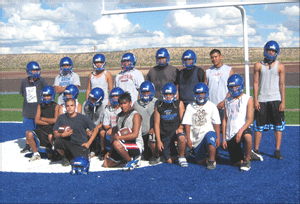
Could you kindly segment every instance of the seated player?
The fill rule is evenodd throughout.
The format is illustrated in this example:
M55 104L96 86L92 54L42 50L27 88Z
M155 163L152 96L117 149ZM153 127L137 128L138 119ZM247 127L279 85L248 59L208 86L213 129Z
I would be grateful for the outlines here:
M216 164L215 157L216 149L220 144L220 123L221 123L218 110L215 104L208 100L209 94L209 90L206 84L200 82L194 86L194 102L190 103L187 107L182 121L182 125L185 125L185 130L187 138L187 149L193 149L195 156L197 164L203 165L207 163L207 169L212 170L216 168Z
M51 145L48 139L48 135L53 132L53 127L55 123L58 116L58 110L59 106L54 101L56 92L52 86L46 85L42 90L40 94L41 102L38 106L35 118L35 123L38 125L36 129L31 131L28 131L26 135L26 140L29 144L33 152L30 162L42 159L38 151L39 147L45 147L48 153L48 157L52 157Z
M67 111L66 114L59 115L55 124L53 128L54 132L55 141L54 145L55 149L59 152L59 154L63 156L62 162L62 166L70 166L70 161L79 156L82 156L89 159L89 148L92 143L96 137L99 130L95 125L89 118L82 114L76 112L76 101L72 98L68 98L65 103ZM62 132L58 132L59 128L64 126L68 126L71 127ZM88 128L93 132L90 138L87 137L86 130Z
M145 160L149 160L150 165L151 164L157 164L159 161L159 157L158 152L156 147L156 143L154 131L154 115L155 105L157 100L158 99L154 97L155 89L154 84L149 81L144 81L141 85L139 90L140 98L134 104L133 108L138 111L138 112L142 117L142 134L144 142L144 150L143 155Z
M117 87L116 87L111 90L109 97L110 102L110 106L107 106L104 111L103 121L102 125L103 124L104 131L100 131L100 137L101 135L100 141L101 149L100 156L100 160L103 160L105 155L106 154L108 150L105 148L106 140L110 140L110 138L112 134L112 128L116 126L117 124L116 119L118 114L122 111L119 104L118 100L120 95L124 93L124 92L121 88Z
M253 120L253 100L251 96L244 94L244 80L241 76L237 74L233 74L228 78L228 82L227 84L229 92L231 96L225 99L225 105L224 116L222 124L223 134L223 138L222 145L224 149L228 149L229 154L231 162L235 166L239 166L241 171L246 171L250 170L251 166L251 151L253 143L252 140L252 132L250 126ZM244 153L241 147L241 143L243 143Z
M140 114L131 107L132 103L130 93L126 92L119 96L119 103L122 110L117 117L117 126L114 127L112 131L112 145L111 150L105 158L103 165L105 167L113 167L119 165L121 161L125 160L125 165L122 171L129 171L134 169L138 164L140 160L140 156L142 153L144 147L141 129L141 121L142 119ZM124 127L131 128L132 132L128 134L119 136L117 132Z
M176 100L177 92L176 86L172 83L166 83L163 87L162 92L162 96L163 100L157 104L155 108L154 119L154 128L156 137L157 145L158 150L162 152L164 156L168 163L174 163L178 160L179 165L182 167L187 167L188 165L187 161L185 157L186 139L185 133L183 131L183 127L181 123L185 109L183 102L179 100ZM178 151L175 146L175 141L177 141ZM179 152L179 158L177 157Z
M99 129L102 129L102 122L104 110L105 108L103 104L102 106L102 102L104 98L104 93L102 89L98 87L92 89L89 94L88 100L83 103L82 108L82 114L87 116ZM96 140L94 140L90 147L91 153L91 157L94 157L98 151ZM87 131L88 136L89 138L92 134L92 133L88 128ZM99 134L98 132L97 136L101 136Z

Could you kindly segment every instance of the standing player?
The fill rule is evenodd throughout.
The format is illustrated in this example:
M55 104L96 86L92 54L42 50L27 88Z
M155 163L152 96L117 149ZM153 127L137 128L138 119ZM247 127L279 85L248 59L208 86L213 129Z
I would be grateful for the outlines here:
M178 158L178 162L181 167L187 167L188 165L185 157L186 141L186 137L183 131L183 127L181 123L185 109L184 105L182 101L176 100L177 90L176 86L172 83L168 83L163 86L162 92L162 96L163 100L158 103L155 108L154 119L154 128L156 137L157 145L158 150L162 152L164 156L168 163L175 163ZM175 146L175 142L177 139L178 151ZM179 159L178 157L179 152Z
M65 89L68 85L73 84L79 87L81 86L79 76L78 74L72 71L73 67L73 63L71 59L69 57L65 57L61 59L60 64L60 71L59 75L55 77L54 86L56 93L60 94L59 95L57 102L60 106L63 102L63 93Z
M100 139L101 149L100 156L100 160L103 160L105 155L107 152L107 150L105 148L106 140L110 140L110 137L112 137L112 130L117 124L117 120L116 122L117 116L122 110L120 107L118 100L120 95L124 93L124 92L121 88L117 87L116 87L111 90L109 98L110 100L110 106L107 106L104 111L103 122L103 124L104 132L101 131L100 134L101 138Z
M156 62L157 66L151 68L148 73L145 77L145 81L149 81L153 83L155 87L155 92L154 97L155 97L160 100L162 99L161 97L161 93L163 85L167 83L174 83L175 85L176 77L176 73L177 68L171 65L169 65L170 56L169 51L165 48L159 48L161 49L157 50L155 58L156 58Z
M117 121L117 126L114 127L112 133L113 137L112 138L112 149L110 153L106 157L104 163L103 162L104 167L112 167L118 165L123 159L126 162L123 171L128 171L132 170L137 166L140 159L140 155L142 154L144 144L143 143L141 127L141 123L142 119L140 114L131 107L132 105L131 97L129 93L125 92L120 96L118 100L122 110L122 112L118 114ZM118 136L117 132L124 127L131 128L133 132L123 136ZM133 157L133 159L130 158Z
M114 87L120 87L124 92L128 91L130 94L132 98L132 103L134 103L138 98L140 84L144 81L144 77L140 71L134 68L136 63L136 56L131 53L128 53L124 54L121 60L121 66L123 70L116 76L114 84Z
M179 71L178 69L177 72L177 76L175 84L176 84L178 90L178 94L177 99L179 99L184 102L185 107L190 103L194 101L193 94L193 89L195 85L199 82L203 82L206 83L206 79L205 72L202 68L196 66L197 57L194 51L190 50L186 50L182 55L182 59L183 69Z
M97 87L95 88L94 88L90 91L88 100L83 103L82 108L82 114L87 116L98 128L102 130L102 123L105 106L102 103L105 94L104 93L102 89L98 87ZM90 147L91 153L91 157L93 157L97 154L98 150L96 140L94 140ZM87 129L88 138L89 136L90 138L92 134L91 130ZM96 135L100 137L100 132Z
M240 166L240 170L246 171L250 170L251 166L251 151L253 143L252 142L252 132L250 126L253 120L253 100L251 96L244 94L244 80L239 74L234 74L228 78L228 87L231 97L225 99L225 106L223 122L222 121L223 136L222 145L224 149L228 149L229 154L231 162L235 166ZM245 157L241 147L242 142L244 147Z
M91 120L87 117L79 113L75 112L76 106L75 99L69 98L66 102L67 113L62 115L58 116L57 120L53 128L54 132L55 140L54 146L57 151L63 156L62 163L63 166L69 166L71 160L79 156L83 156L84 157L89 158L89 148L96 136L99 130ZM64 126L71 126L62 133L58 132L59 127ZM90 129L93 133L89 140L86 133L86 129Z
M185 127L187 138L187 147L194 150L196 160L198 164L202 165L207 164L207 169L212 170L216 168L216 164L215 157L216 149L220 144L220 120L219 113L215 104L214 104L208 100L209 96L209 90L206 84L199 82L194 88L194 102L188 105L183 118L182 123ZM208 153L208 159L206 158Z
M149 81L144 81L141 85L139 90L140 94L140 99L135 102L133 107L142 117L142 133L144 144L144 150L143 155L145 160L149 160L150 165L151 164L157 164L159 161L158 150L157 152L156 143L154 129L154 115L155 105L157 100L158 99L154 97L155 88L153 84Z
M109 71L105 70L106 64L106 60L104 55L102 54L96 54L93 58L93 62L92 62L94 70L94 72L91 72L88 77L88 84L86 92L86 100L88 100L90 91L97 87L101 88L104 92L104 98L102 103L104 107L108 104L108 96L113 87L113 79L111 74Z
M254 96L255 116L254 127L255 133L254 144L254 152L259 158L259 160L264 161L259 151L259 147L261 139L262 132L271 129L275 129L275 136L276 148L274 152L275 159L283 159L280 149L282 137L282 132L285 128L284 112L285 106L285 66L276 60L280 50L278 43L274 41L270 41L265 44L264 49L264 60L254 65Z
M27 64L26 71L28 75L28 77L22 80L22 81L20 89L20 93L24 99L22 112L23 120L23 126L26 131L26 135L29 130L34 130L36 127L35 120L38 104L40 104L40 99L39 95L43 87L47 85L46 81L41 77L40 78L41 69L38 63L34 61L32 61ZM26 146L21 151L21 153L25 153L30 151L30 146L28 142L26 142Z
M58 116L58 111L59 105L54 102L55 96L55 92L54 87L46 85L42 90L40 94L41 101L41 105L38 105L35 118L35 123L39 126L34 130L28 131L26 135L26 140L30 145L33 152L30 162L41 159L41 157L38 151L39 147L41 146L46 148L48 154L48 158L52 158L51 147L52 146L48 138L48 134L52 134L54 125Z

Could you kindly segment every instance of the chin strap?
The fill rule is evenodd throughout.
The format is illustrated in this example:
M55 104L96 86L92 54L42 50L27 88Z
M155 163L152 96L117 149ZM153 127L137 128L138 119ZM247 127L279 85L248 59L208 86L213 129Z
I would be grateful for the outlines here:
M270 70L271 68L271 64L276 60L271 60L267 58L264 58L263 62L262 60L262 64L266 65L264 64L268 63L269 67Z

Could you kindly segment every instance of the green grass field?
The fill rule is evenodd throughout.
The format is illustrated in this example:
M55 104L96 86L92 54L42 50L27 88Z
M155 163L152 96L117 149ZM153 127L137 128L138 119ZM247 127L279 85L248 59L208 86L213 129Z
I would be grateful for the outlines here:
M1 103L0 108L11 109L18 109L22 108L23 100L22 96L19 94L8 94L6 95L0 95L0 99ZM300 97L299 88L287 88L286 91L286 109L299 109L299 99ZM0 121L22 121L22 115L21 111L0 111L1 117L0 116ZM285 119L287 124L300 124L299 117L299 111L285 111ZM78 101L82 104L85 100L85 93L80 93L79 96ZM253 95L252 90L251 91L251 95Z

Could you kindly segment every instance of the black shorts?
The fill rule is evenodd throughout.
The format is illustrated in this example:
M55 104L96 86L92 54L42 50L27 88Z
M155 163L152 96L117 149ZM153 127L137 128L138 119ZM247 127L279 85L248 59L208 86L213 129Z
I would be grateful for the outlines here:
M128 153L130 157L135 157L141 154L141 151L138 146L135 142L125 141L123 141L119 140L119 141L122 145L124 148ZM109 156L116 161L120 161L124 158L118 153L118 151L113 148L112 148L111 152Z
M178 152L175 146L175 141L178 141L178 137L184 135L186 137L185 133L176 134L176 130L175 130L172 132L167 136L166 137L162 137L161 141L162 141L164 147L163 154L167 161L171 156L175 156L178 155Z
M243 133L241 139L240 143L237 143L236 140L236 135L231 139L228 141L227 142L227 146L231 162L234 164L242 160L244 160L244 154L241 145L241 143L244 143L244 136L245 134L249 134L252 135L252 132L250 128L247 128Z
M54 134L52 132L50 133L45 132L39 129L34 129L36 130L31 131L34 135L37 147L38 148L39 146L51 148L51 144L48 138L49 133L50 134Z
M75 158L79 156L82 156L88 158L89 154L89 149L86 148L86 147L78 145L76 145L70 142L68 139L64 138L56 138L54 145L55 149L59 150L63 150L67 159L70 160Z
M281 103L281 101L273 101L269 102L260 102L260 111L256 110L255 109L254 122L254 130L259 132L266 131L270 129L275 129L275 131L282 131L285 129L284 112L285 111L279 111L279 107Z

